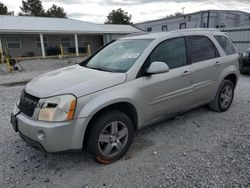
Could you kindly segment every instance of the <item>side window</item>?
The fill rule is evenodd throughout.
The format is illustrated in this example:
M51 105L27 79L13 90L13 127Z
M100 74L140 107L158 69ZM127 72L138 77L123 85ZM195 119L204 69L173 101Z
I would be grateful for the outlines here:
M186 23L181 23L179 27L179 29L186 29Z
M171 69L187 65L186 54L185 39L181 37L182 38L176 38L167 40L159 44L153 51L150 56L150 63L157 61L166 62L170 69Z
M217 50L212 42L207 37L203 36L190 36L186 38L188 38L189 52L190 59L191 63L212 59L217 57Z
M215 38L223 49L227 56L228 55L229 55L237 53L235 48L234 47L232 43L226 36L221 35L217 35L213 37L215 37Z

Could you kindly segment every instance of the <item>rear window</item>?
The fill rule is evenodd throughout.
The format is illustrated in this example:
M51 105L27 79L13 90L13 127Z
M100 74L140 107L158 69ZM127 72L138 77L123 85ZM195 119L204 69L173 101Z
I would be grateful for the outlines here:
M217 50L211 40L204 36L189 36L188 38L187 36L188 42L188 44L190 52L189 53L191 62L194 63L211 59L217 57Z
M232 43L226 36L221 35L218 35L214 36L215 38L223 49L226 55L229 55L237 53L235 48L234 47Z

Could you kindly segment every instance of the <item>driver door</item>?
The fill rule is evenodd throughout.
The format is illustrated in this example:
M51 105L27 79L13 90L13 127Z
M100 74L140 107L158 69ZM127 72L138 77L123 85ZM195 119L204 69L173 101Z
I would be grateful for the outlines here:
M184 111L189 108L190 104L191 97L193 92L191 80L191 76L192 72L188 63L187 58L187 52L184 37L179 37L177 38L169 39L160 43L153 51L149 57L147 62L150 64L157 61L164 62L168 65L170 69L169 72L150 75L143 78L144 107L144 124L158 118L162 117L166 115L179 112Z

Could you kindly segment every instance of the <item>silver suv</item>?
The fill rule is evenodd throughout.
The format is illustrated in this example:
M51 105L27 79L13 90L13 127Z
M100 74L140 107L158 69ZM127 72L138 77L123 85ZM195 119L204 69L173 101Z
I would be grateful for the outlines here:
M175 115L203 105L209 104L210 108L216 111L221 112L228 110L233 100L234 92L239 77L238 55L234 46L226 34L216 30L195 29L170 32L155 33L124 37L105 46L99 51L81 63L76 65L49 72L34 79L27 84L21 95L20 101L15 105L14 112L11 117L11 121L14 128L24 140L49 152L56 152L68 150L80 150L85 147L95 159L102 163L110 163L122 157L126 152L131 144L135 131L144 127Z

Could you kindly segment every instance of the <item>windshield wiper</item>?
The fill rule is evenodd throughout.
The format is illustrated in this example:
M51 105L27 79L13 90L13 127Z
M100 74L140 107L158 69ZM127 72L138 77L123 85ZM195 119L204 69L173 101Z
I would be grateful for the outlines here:
M84 67L96 70L104 71L109 72L108 70L101 68L94 67L84 66Z
M108 72L121 72L121 71L113 69L103 69L105 68L94 67L84 66L84 67L96 70Z

